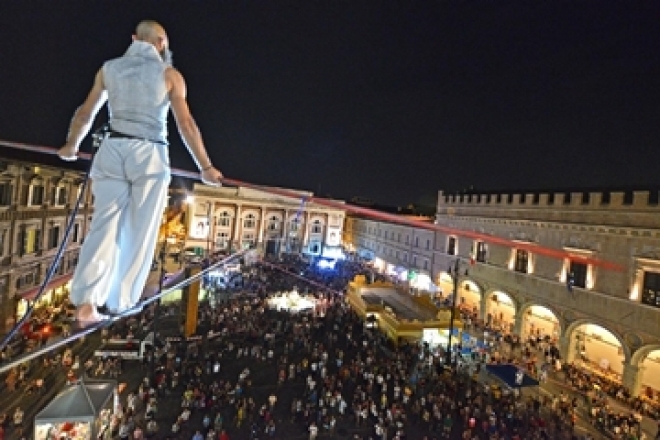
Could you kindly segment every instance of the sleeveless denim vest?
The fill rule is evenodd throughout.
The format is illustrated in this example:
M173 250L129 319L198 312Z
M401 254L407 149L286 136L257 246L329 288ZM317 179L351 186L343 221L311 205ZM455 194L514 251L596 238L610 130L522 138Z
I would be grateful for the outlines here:
M154 46L148 43L134 40L124 56L107 61L103 66L104 83L108 96L108 104L110 123L112 130L131 136L163 143L167 143L167 116L170 105L169 97L164 75L165 70L169 67L162 59Z

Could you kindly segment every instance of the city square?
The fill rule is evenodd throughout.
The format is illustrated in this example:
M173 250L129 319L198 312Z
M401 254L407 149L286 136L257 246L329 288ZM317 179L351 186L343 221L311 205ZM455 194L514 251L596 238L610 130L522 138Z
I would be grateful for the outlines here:
M657 2L584 1L571 3L511 1L215 2L89 2L36 0L3 5L0 48L3 57L0 125L0 440L232 440L297 439L407 440L660 439L660 186L655 165L660 159Z

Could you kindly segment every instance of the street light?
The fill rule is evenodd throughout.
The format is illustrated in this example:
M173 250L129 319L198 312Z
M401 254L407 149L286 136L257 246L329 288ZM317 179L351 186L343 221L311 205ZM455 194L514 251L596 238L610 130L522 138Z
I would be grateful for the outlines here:
M457 259L452 266L449 267L448 274L452 277L453 281L453 291L450 314L450 319L448 341L446 355L446 365L451 366L453 361L452 358L452 340L453 330L455 318L457 297L458 297L458 290L460 266L460 259Z

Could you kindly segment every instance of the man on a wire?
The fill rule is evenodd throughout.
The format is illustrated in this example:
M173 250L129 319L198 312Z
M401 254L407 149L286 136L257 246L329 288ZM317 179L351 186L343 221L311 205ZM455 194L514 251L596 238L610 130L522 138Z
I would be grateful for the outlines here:
M89 233L84 242L72 283L70 297L76 308L76 320L83 326L107 319L98 309L104 306L110 314L121 314L137 307L149 273L166 199L170 176L167 134L167 115L171 106L179 131L201 174L201 180L210 185L220 185L222 176L209 159L201 134L191 114L186 97L186 85L183 77L172 65L167 34L161 25L153 21L143 21L138 26L131 45L123 56L106 62L98 72L88 97L74 115L65 145L57 152L63 160L76 161L80 143L88 133L98 111L108 101L110 120L108 133L94 159L91 171L94 213Z

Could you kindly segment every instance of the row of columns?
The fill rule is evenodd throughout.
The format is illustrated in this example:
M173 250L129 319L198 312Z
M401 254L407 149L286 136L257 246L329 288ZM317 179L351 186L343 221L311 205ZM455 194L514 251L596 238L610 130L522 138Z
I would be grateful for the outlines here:
M215 248L218 232L225 231L229 233L231 243L240 245L245 232L255 232L255 243L260 246L264 241L271 214L278 214L282 219L280 227L277 231L278 238L286 241L290 232L291 222L294 211L284 208L269 208L239 204L231 206L217 204L210 200L204 203L210 204L210 213L205 211L204 216L209 215L209 237ZM312 226L310 222L312 216L320 216L324 217L323 229L327 228L328 219L327 214L304 211L301 215L299 225L300 229L295 233L298 238L302 232L301 245L307 244L309 240ZM226 227L218 226L219 215L227 209L235 210L234 215L230 217L230 225ZM255 228L245 229L244 224L244 214L255 210ZM202 213L195 212L196 217ZM191 217L189 223L193 222Z
M643 376L645 368L637 363L633 363L630 359L626 360L624 355L622 366L621 383L634 395L639 395L641 389ZM573 362L577 354L575 348L571 346L571 340L574 334L573 330L570 334L566 334L567 325L563 327L560 320L553 312L554 317L559 324L559 335L557 345L561 356L564 362ZM513 334L523 335L525 320L525 312L528 308L524 310L516 305L515 300L505 292L497 292L497 293L505 294L511 299L514 309L513 322L510 329ZM479 296L479 318L485 321L490 309L488 306L488 300L493 294L484 294L480 288L477 293ZM464 280L463 283L459 283L459 298L465 295L464 284ZM620 341L621 344L625 343Z

